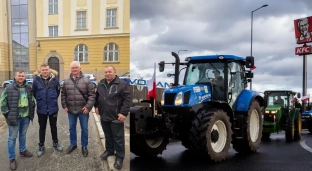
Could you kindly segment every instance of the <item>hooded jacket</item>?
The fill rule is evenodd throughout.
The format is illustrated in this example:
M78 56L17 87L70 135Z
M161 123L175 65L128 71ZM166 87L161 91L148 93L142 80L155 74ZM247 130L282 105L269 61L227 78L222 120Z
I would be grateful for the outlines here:
M86 107L90 112L93 107L95 102L95 92L93 84L88 77L85 77L81 71L80 74L77 78L75 82L75 83L83 93L83 95L81 95L79 91L76 88L74 84L71 79L72 77L72 73L68 79L65 79L61 90L61 100L62 106L65 110L66 107L68 109L68 113L74 114L78 114L83 113L82 108ZM85 100L83 96L87 97L87 101Z
M96 95L96 99L95 108L98 108L100 116L103 121L111 121L118 120L118 114L120 113L124 115L125 116L127 116L129 111L130 111L130 87L128 83L116 76L114 80L112 80L108 85L106 79L101 80L98 85Z
M33 85L32 88L33 94L37 102L37 114L47 114L49 115L57 113L59 110L58 103L58 99L60 92L60 84L58 78L57 79L58 72L52 69L50 69L50 78L47 85L46 85L42 79L40 71L37 71L34 73L35 77L33 81Z

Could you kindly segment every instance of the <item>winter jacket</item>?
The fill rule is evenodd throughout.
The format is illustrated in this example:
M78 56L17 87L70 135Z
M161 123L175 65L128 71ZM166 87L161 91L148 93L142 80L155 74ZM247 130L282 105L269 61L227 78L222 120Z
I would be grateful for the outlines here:
M69 79L65 79L61 90L61 100L62 106L65 110L66 107L68 109L68 113L75 114L83 113L82 108L86 107L90 112L93 107L95 102L95 92L93 84L88 77L85 77L81 71L80 74L76 79L75 84L80 88L83 93L83 95L87 98L87 102L76 88L74 84L71 79L72 77L71 73Z
M30 120L33 121L35 108L35 103L31 89L30 85L26 84L26 79L23 84L24 85L19 85L15 82L15 78L12 84L7 85L7 87L3 90L0 102L1 106L1 111L5 117L6 119L7 124L11 126L16 126L18 122L17 119L20 118L29 117ZM28 97L26 99L20 97ZM20 90L23 89L25 90Z
M60 84L58 78L57 79L58 72L54 70L50 69L51 73L50 74L50 78L47 85L44 82L41 76L40 71L37 71L34 73L35 77L33 81L32 91L37 102L37 114L49 114L49 115L57 113L59 110L58 103L58 99L60 92Z
M130 109L130 87L128 83L116 76L117 77L108 84L106 80L106 79L101 80L98 85L96 93L96 99L95 108L98 108L100 116L103 121L111 121L118 120L118 114L120 113L124 115L125 116L127 116Z

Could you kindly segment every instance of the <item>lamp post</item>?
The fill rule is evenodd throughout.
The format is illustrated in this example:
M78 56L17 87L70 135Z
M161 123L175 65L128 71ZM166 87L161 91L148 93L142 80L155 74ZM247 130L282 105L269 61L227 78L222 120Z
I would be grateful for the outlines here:
M252 46L253 38L252 40L253 36L253 13L258 10L260 9L269 6L266 4L264 5L263 5L260 7L256 9L251 12L251 53L250 51L251 54L250 55L252 56ZM250 83L250 90L252 90L252 80ZM252 68L250 68L250 71L252 71Z
M179 50L178 53L179 56L179 52L182 51L189 51L187 50Z

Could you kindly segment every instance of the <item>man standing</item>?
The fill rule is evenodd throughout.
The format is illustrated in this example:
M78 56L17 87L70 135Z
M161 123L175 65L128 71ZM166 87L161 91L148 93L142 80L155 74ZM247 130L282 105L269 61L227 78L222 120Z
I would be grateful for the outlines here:
M106 149L104 153L100 156L102 159L106 159L116 151L116 157L114 165L115 169L121 169L123 160L125 156L125 147L124 126L124 122L127 116L130 109L130 89L128 84L117 76L116 75L116 69L112 66L107 66L104 71L105 79L101 80L97 87L95 109L97 114L101 115L101 123L105 136Z
M64 110L68 113L69 125L70 129L70 145L66 151L67 155L77 148L77 135L76 131L77 119L79 118L80 123L81 127L81 137L82 153L84 157L87 157L88 153L87 147L88 143L88 125L89 113L94 105L95 101L95 92L94 87L92 83L88 77L85 77L81 71L80 63L77 61L73 61L70 65L71 74L70 74L69 78L64 81L61 92L61 96L62 106Z
M34 116L35 104L31 88L26 82L26 73L22 70L18 70L15 74L13 83L8 85L3 91L0 101L1 111L5 118L8 125L9 134L8 141L8 154L10 161L10 169L15 171L16 167L16 162L15 158L16 156L15 151L16 139L19 134L19 149L21 157L31 157L34 155L26 149L26 135L29 125L30 121L33 121Z
M50 69L49 64L42 64L40 68L40 73L36 72L34 73L36 77L34 79L32 89L35 98L37 102L37 110L39 126L40 126L39 131L39 148L37 154L40 157L43 153L45 148L44 147L46 128L48 118L49 120L53 144L53 146L56 150L63 151L62 147L58 144L57 129L57 118L59 109L58 106L58 99L60 92L60 86L58 78L56 77L58 73L57 71Z

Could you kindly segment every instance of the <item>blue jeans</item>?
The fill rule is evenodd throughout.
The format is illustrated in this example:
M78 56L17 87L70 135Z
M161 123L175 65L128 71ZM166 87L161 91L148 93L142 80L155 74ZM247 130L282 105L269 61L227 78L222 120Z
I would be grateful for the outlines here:
M77 130L76 132L77 119L79 118L81 130L81 143L82 147L87 147L88 145L88 126L89 114L82 114L84 113L78 114L72 114L68 113L69 124L70 138L70 144L73 146L77 145Z
M8 126L9 135L8 140L8 155L10 160L13 159L15 159L16 155L15 150L16 140L19 133L19 151L22 152L26 150L26 135L29 125L30 121L29 117L24 117L26 118L18 118L18 121L16 126Z

